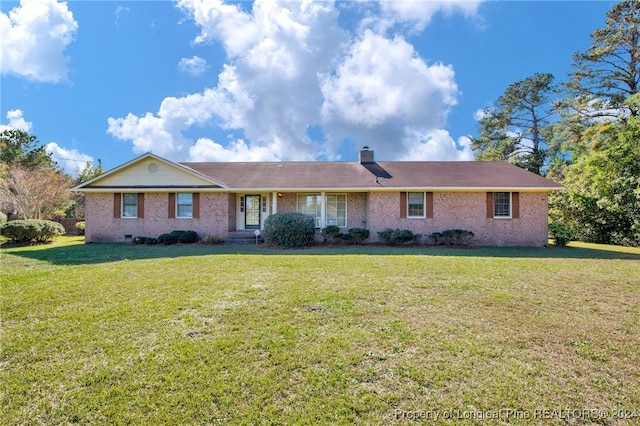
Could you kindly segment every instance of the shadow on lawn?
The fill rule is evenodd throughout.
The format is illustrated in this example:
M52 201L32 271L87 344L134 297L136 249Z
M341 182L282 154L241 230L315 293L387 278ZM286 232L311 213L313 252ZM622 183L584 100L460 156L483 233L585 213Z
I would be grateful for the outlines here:
M76 265L105 263L125 260L154 259L219 255L365 255L451 256L468 257L522 258L603 259L640 260L640 253L634 253L635 249L628 249L614 246L564 247L482 247L460 248L415 246L409 247L391 247L372 245L333 247L317 246L301 249L287 249L269 248L263 245L219 245L215 246L195 244L189 245L153 246L109 243L95 244L72 244L58 245L54 243L49 245L11 248L2 247L2 251L8 254L59 265Z

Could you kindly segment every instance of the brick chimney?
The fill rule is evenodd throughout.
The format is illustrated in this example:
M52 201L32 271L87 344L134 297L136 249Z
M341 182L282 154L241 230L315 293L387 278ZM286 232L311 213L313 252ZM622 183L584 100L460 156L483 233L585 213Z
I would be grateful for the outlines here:
M359 155L359 159L360 163L374 163L374 151L370 151L368 146L364 146L360 152Z

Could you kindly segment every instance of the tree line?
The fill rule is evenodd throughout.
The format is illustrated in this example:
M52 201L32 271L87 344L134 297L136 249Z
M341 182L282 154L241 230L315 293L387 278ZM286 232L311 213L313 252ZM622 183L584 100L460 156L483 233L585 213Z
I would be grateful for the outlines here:
M478 126L479 136L471 139L477 160L493 160L508 161L528 170L565 184L566 190L550 195L550 217L552 221L566 224L581 241L639 246L640 240L640 1L626 0L614 5L607 13L605 25L591 33L591 44L586 51L575 53L567 81L556 83L553 74L539 73L509 85L501 96L490 107L483 109Z
M86 163L79 176L75 179L61 170L35 136L23 130L9 129L0 132L0 222L10 219L51 219L57 217L84 218L84 194L70 192L71 187L105 172L100 166L94 168L90 162Z

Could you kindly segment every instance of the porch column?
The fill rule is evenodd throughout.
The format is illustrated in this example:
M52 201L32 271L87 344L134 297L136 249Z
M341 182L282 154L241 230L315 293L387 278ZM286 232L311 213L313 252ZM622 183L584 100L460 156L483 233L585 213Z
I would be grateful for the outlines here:
M321 228L326 227L326 223L325 204L325 198L326 193L325 192L321 192L321 206L320 204L321 212Z
M277 192L273 192L272 195L272 214L278 213L277 212L277 204L278 194Z

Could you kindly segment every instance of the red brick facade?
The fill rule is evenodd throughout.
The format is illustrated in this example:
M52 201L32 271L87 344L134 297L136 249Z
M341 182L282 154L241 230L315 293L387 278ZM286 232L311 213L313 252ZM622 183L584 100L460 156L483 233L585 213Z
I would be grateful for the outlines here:
M377 242L377 232L386 228L408 229L426 236L433 232L439 232L449 229L465 229L475 233L474 243L480 245L506 245L541 246L547 243L548 196L546 192L520 192L518 199L518 218L496 219L487 214L487 192L432 192L432 218L405 218L401 204L402 197L400 192L349 192L347 196L347 228L362 227L371 230L370 242ZM215 235L223 239L236 229L236 194L225 192L202 192L199 196L199 218L170 219L168 214L169 196L168 192L150 192L144 194L144 212L142 218L114 218L114 193L86 193L86 224L85 237L87 242L123 242L137 236L155 236L178 229L196 231L200 236ZM296 193L283 193L277 200L277 211L296 211Z

